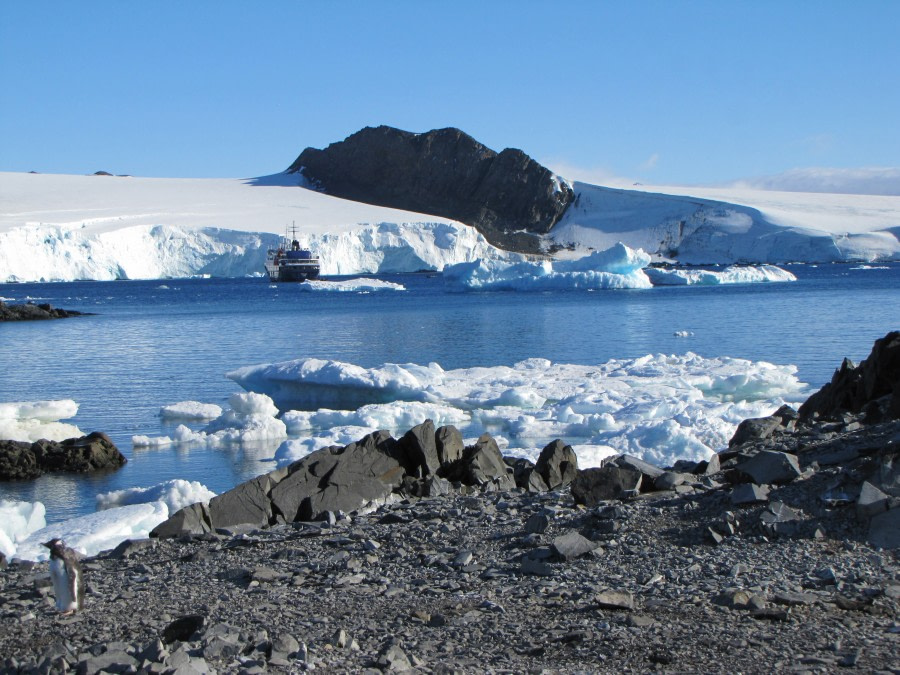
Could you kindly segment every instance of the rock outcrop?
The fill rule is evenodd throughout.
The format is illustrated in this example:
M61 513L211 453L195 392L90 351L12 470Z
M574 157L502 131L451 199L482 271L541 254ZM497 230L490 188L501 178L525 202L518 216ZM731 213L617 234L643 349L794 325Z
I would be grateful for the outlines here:
M7 321L42 320L66 318L85 315L85 313L53 307L48 303L35 304L30 302L21 304L10 304L0 301L0 322Z
M127 463L126 459L105 433L94 432L86 436L69 439L59 442L42 439L33 443L5 440L0 440L0 480L13 480L32 479L49 472L88 472L109 469L116 469Z
M548 233L575 197L570 187L520 150L507 148L498 154L458 129L448 128L416 134L385 126L366 128L324 149L306 148L287 171L301 173L312 185L331 195L352 200L451 218L475 227L493 244L502 248L527 252L540 252L537 235Z
M427 420L396 440L387 431L378 431L346 446L323 448L287 466L252 479L212 499L208 506L194 504L175 513L150 534L155 537L201 535L215 530L235 532L282 523L307 522L334 519L335 515L373 508L399 498L438 496L468 488L494 492L522 487L530 491L544 491L570 483L578 472L577 459L572 448L557 440L549 444L540 455L537 466L527 462L517 472L501 454L496 442L489 434L483 434L474 445L463 447L461 433L452 425L435 429L432 420Z
M800 418L806 419L814 417L832 419L844 412L855 413L866 412L872 421L900 418L900 331L893 331L876 341L869 356L857 366L846 357L841 366L835 373L830 383L808 399L799 409Z

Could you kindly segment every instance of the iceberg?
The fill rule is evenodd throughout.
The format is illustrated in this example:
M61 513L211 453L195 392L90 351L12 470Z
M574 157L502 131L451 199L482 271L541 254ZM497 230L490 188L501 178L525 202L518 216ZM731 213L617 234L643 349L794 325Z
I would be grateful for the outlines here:
M217 418L222 414L222 410L220 406L213 404L207 404L195 401L184 401L177 403L168 405L163 407L160 412L160 416L166 420L209 420Z
M573 260L552 261L548 260L513 262L494 260L483 260L447 266L444 270L443 276L448 289L457 291L480 290L543 291L561 289L647 289L652 284L642 269L650 263L650 256L640 249L634 251L620 242L610 248Z
M595 365L557 364L537 357L508 366L479 367L445 370L438 365L388 364L368 369L346 363L308 359L250 366L227 374L242 387L266 393L284 412L283 419L293 434L303 434L304 438L288 440L276 452L276 460L294 460L321 445L339 444L380 428L399 434L429 416L439 425L455 424L468 439L486 432L506 437L511 453L535 459L541 447L555 437L589 449L585 451L595 459L610 451L630 453L664 466L681 459L703 460L725 445L742 419L767 415L786 402L799 402L807 388L796 376L797 368L728 357L704 358L690 352L682 355L653 355Z
M654 286L673 285L707 285L782 282L789 282L798 280L793 273L773 265L762 265L758 266L730 266L720 271L714 270L697 270L662 268L647 268L645 272Z
M42 439L57 441L83 436L83 432L76 426L61 422L60 420L74 417L78 410L78 404L70 399L30 402L20 402L0 403L0 438L17 441L32 442Z

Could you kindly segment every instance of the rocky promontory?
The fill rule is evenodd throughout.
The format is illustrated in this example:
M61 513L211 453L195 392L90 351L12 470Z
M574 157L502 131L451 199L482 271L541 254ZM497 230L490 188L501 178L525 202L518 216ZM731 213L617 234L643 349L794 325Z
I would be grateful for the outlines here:
M381 431L342 448L328 448L172 516L151 539L124 543L115 550L84 561L88 590L85 610L71 617L54 612L46 564L17 563L0 572L0 672L295 672L299 671L464 673L489 672L833 672L841 669L897 674L900 643L900 420L894 413L900 373L895 369L900 333L889 333L861 365L845 364L829 385L830 394L797 411L785 406L771 416L742 422L728 446L708 460L658 467L622 454L599 467L579 470L574 452L559 440L547 445L536 464L503 457L489 435L466 447L454 428L422 423L397 440ZM870 388L868 401L848 395L866 383L894 383Z
M498 154L455 127L416 134L387 126L367 127L324 149L306 148L286 171L300 173L314 186L331 195L357 201L451 218L475 227L493 244L503 249L540 253L538 235L547 233L560 218L574 198L573 189L519 149L507 148Z
M0 300L0 322L7 321L42 320L65 318L85 315L82 312L52 307L50 304L46 303L35 304L30 302L19 304L8 304Z

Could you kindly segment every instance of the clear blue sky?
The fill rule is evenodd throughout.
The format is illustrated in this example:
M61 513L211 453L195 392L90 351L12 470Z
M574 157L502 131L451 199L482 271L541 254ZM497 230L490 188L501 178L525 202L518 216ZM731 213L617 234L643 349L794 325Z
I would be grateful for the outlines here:
M546 164L589 169L650 182L711 183L811 166L844 168L900 165L900 1L789 0L617 2L439 1L169 1L123 2L0 0L0 170L82 174L99 170L145 176L244 177L283 171L305 146L323 147L369 125L386 124L413 131L456 125L491 148L518 147Z

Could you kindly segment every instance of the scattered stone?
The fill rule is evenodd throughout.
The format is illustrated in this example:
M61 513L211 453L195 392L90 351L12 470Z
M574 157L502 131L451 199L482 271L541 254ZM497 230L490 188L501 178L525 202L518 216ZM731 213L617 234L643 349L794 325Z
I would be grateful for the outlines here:
M588 507L593 507L603 501L633 496L641 487L642 474L639 470L628 467L621 467L614 464L606 464L598 468L591 468L579 471L571 485L571 492L576 504L582 504Z
M598 548L599 544L586 538L577 532L569 532L558 537L553 540L553 547L559 557L567 561L587 554Z
M597 593L594 597L595 604L603 609L611 609L634 610L634 598L631 592L627 591L618 591L608 590Z
M742 483L735 486L731 495L731 503L735 505L743 505L754 504L768 501L769 488L766 486L758 485L754 483Z
M737 472L748 477L750 482L757 484L784 484L789 483L799 477L802 473L795 455L787 453L767 450L763 450L737 467Z

